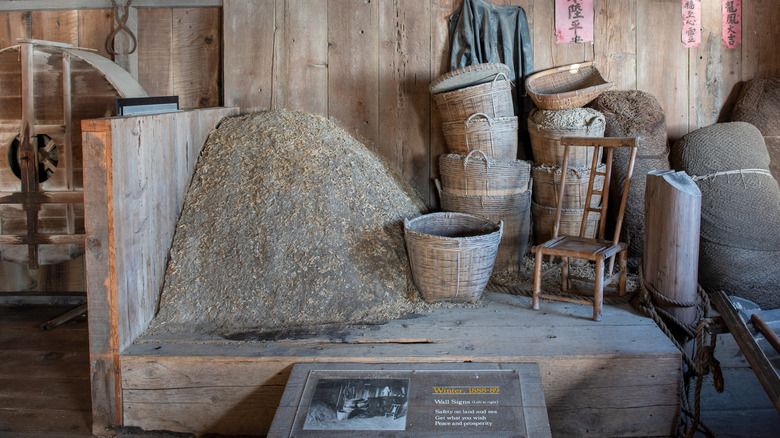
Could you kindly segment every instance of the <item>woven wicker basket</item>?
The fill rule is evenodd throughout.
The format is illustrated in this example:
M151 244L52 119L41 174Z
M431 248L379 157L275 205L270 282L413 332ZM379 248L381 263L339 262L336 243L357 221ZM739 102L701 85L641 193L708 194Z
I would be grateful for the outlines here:
M426 302L445 301L465 301L474 302L479 299L492 273L498 246L503 230L503 223L497 224L476 216L457 213L433 213L405 220L405 238L414 281Z
M518 139L518 117L492 118L483 113L474 113L463 122L451 122L443 124L443 132L449 151L456 154L466 155L473 150L479 149L489 158L499 160L513 160L517 159Z
M564 148L560 141L561 137L570 136L603 137L606 125L603 116L589 120L590 124L583 128L559 129L551 129L543 127L533 121L534 110L529 114L528 127L534 161L537 165L558 166L562 165L564 152ZM568 166L573 168L591 167L594 148L572 147L569 152ZM601 161L601 148L598 161Z
M604 92L612 88L615 84L605 80L591 61L585 63L573 64L542 71L531 75L526 80L526 91L538 108L546 110L557 110L583 107Z
M474 113L483 113L493 118L510 117L515 116L511 90L511 83L504 73L497 73L492 81L482 84L470 86L447 92L440 93L432 95L440 112L443 123L461 122Z
M503 221L504 229L495 262L495 271L519 271L524 256L527 249L530 233L530 217L531 191L507 196L468 196L449 193L445 190L439 191L442 210L476 215L494 222Z
M522 160L502 161L488 159L482 150L472 150L468 155L446 154L442 155L439 160L439 167L443 189L453 194L468 195L502 196L526 192L530 187L530 163Z
M532 168L533 182L533 199L535 203L556 208L558 200L558 193L560 188L561 170L559 166L536 166ZM575 169L569 168L567 172L562 208L567 209L581 209L585 207L587 198L587 191L591 170L587 168ZM594 180L593 191L603 191L604 176L597 175ZM595 208L601 205L602 195L594 194L591 201L591 206ZM601 164L597 170L602 173L606 171L606 164Z
M538 204L534 202L531 209L533 214L534 226L534 240L535 244L540 244L552 238L556 212L556 207L550 207ZM561 221L559 228L559 235L579 236L583 209L562 209ZM585 237L594 238L596 234L600 213L596 212L591 212L588 216L585 233Z

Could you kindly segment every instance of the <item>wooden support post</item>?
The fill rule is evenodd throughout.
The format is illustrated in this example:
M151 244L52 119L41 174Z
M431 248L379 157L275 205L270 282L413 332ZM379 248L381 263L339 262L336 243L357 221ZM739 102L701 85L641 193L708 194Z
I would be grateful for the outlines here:
M677 301L690 302L696 301L697 291L700 219L701 215L701 191L687 174L670 170L648 172L646 182L645 205L645 241L643 263L644 281L662 294ZM670 306L656 303L685 324L693 324L696 314L696 307L682 307Z
M32 43L24 42L21 46L22 106L22 118L19 149L21 174L21 191L27 193L38 192L38 166L37 139L35 129L34 82L34 48ZM38 234L38 213L40 205L32 203L24 203L23 206L26 212L27 230L27 236L31 239ZM31 241L28 245L28 263L30 269L38 269L38 244Z

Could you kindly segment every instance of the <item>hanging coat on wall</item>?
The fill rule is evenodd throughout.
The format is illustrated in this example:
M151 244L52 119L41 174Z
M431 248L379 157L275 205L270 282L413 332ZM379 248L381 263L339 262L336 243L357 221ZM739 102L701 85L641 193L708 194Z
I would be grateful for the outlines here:
M534 72L532 45L526 14L522 7L498 5L482 0L465 0L450 17L448 27L451 52L449 65L451 70L482 63L503 63L510 67L510 79L513 84L512 92L515 114L520 117L520 142L523 146L519 150L518 159L528 159L532 156L527 133L525 128L527 116L533 104L525 92L525 78Z
M450 70L481 63L503 63L509 66L511 71L510 79L515 85L514 100L517 106L519 96L524 96L524 78L533 72L533 57L531 39L525 11L522 7L497 5L483 0L465 0L449 18L449 38L451 51L450 62Z

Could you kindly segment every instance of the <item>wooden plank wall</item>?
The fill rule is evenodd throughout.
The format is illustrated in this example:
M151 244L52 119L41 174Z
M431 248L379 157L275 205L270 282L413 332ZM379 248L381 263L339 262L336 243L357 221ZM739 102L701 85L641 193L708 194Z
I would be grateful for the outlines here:
M438 174L437 157L446 151L437 110L426 90L430 81L447 70L447 18L462 0L222 0L223 8L137 8L138 80L150 95L179 94L184 109L233 104L247 111L284 107L327 116L372 148L419 190L429 205L437 204L430 183ZM742 82L758 76L780 76L780 46L774 43L780 36L780 2L769 0L744 0L743 5L743 45L737 49L721 48L720 2L703 1L702 46L685 50L680 41L681 13L679 0L595 0L595 42L580 44L555 44L553 0L492 0L498 4L520 5L526 9L532 36L536 70L593 59L607 79L617 82L617 89L640 89L656 96L666 112L669 136L672 141L693 130L726 119ZM113 27L113 11L106 9L0 12L0 46L12 45L17 37L43 38L96 48L105 55L104 41Z
M181 108L188 109L219 106L221 99L220 69L221 53L221 8L208 7L204 8L139 8L137 12L137 49L135 54L138 60L136 78L149 95L179 95ZM0 12L0 49L16 44L17 38L34 38L69 43L75 46L96 49L99 54L110 59L111 55L106 51L106 41L114 28L114 12L110 9L82 9L76 10L16 11Z
M304 8L298 0L224 0L224 73L225 103L250 111L284 107L326 115L377 152L419 190L430 206L437 202L431 191L431 180L437 176L437 158L445 149L437 111L427 92L428 83L447 70L447 18L461 2L456 0L309 1ZM780 45L773 44L780 32L780 2L765 0L743 1L743 45L738 49L721 48L720 2L703 1L703 41L698 49L685 49L680 41L681 9L680 0L595 0L595 42L580 44L554 44L554 2L550 0L495 0L497 4L521 5L526 11L532 32L535 70L594 59L606 78L617 83L617 89L648 91L658 99L666 113L669 136L672 141L697 128L727 119L741 82L759 76L780 76Z

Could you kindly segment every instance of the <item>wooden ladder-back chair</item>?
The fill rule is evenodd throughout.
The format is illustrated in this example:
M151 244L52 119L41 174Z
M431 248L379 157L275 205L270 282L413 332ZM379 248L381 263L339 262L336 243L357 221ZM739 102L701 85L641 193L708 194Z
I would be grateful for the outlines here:
M627 244L619 242L621 228L637 151L637 139L633 137L625 138L579 137L563 137L560 144L565 147L553 234L551 239L531 249L535 254L533 301L533 309L538 310L541 298L591 305L593 306L593 318L596 322L601 319L604 286L618 280L618 289L620 296L625 295L626 277L626 260ZM562 212L562 199L564 195L569 153L570 147L590 147L594 148L585 206L578 236L558 236ZM595 262L595 288L593 302L560 296L541 294L542 277L561 266L561 290L566 293L570 287L569 258L583 259ZM605 235L610 182L612 174L613 151L618 147L630 147L630 156L621 200L612 240L606 240ZM585 237L588 215L595 212L600 214L595 238ZM561 258L561 263L542 271L542 263L544 255ZM602 149L606 152L606 172L597 172ZM604 183L602 191L594 191L594 181L597 176L604 176ZM601 195L602 200L601 206L592 206L592 195ZM605 259L609 259L608 279L604 278ZM618 272L613 275L615 255L619 257Z

